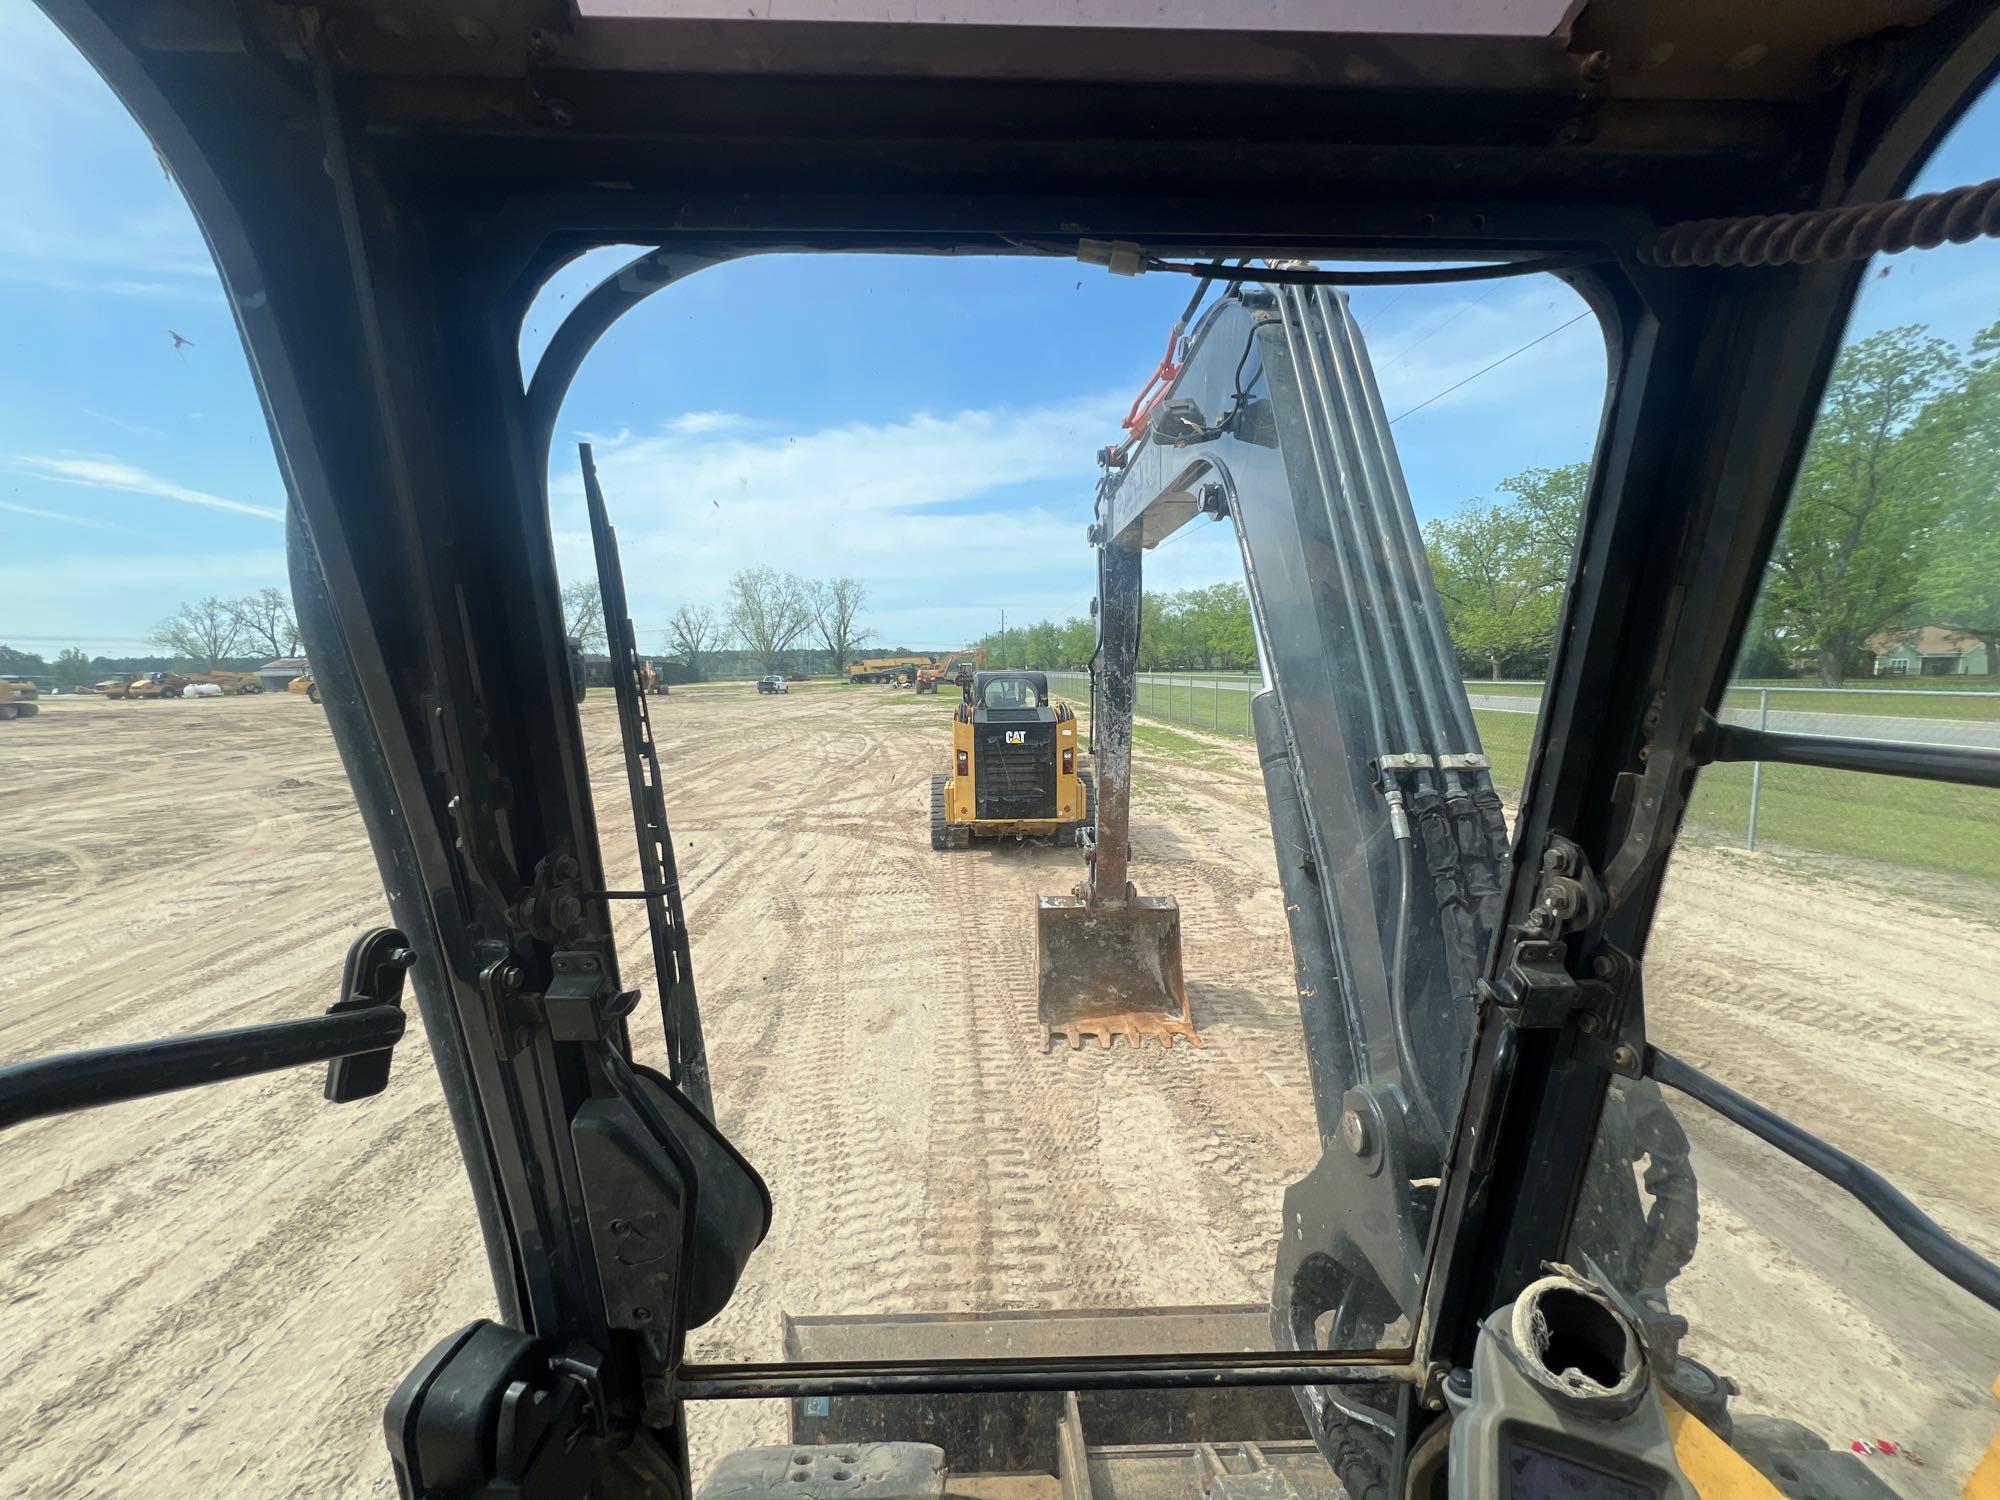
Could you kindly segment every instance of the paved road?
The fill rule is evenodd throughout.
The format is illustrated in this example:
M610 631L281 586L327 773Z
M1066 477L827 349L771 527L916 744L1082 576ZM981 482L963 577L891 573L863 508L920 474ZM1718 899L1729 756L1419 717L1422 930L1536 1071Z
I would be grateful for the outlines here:
M1767 727L1774 732L1788 732L1870 740L1991 749L2000 749L2000 722L1773 709L1769 713ZM1473 709L1532 714L1539 710L1539 697L1475 692L1467 695ZM1732 724L1752 726L1759 724L1759 710L1746 706L1730 706L1723 710L1722 719Z
M2000 750L2000 720L1917 717L1892 714L1867 714L1772 708L1765 722L1769 730L1868 740ZM1467 695L1474 710L1529 714L1539 712L1540 696L1474 691ZM1261 687L1255 679L1215 679L1194 677L1194 699L1205 705L1212 693L1252 693ZM1140 673L1141 685L1169 688L1168 702L1178 704L1190 680L1176 675ZM1759 709L1748 704L1725 707L1722 718L1733 724L1752 726L1759 724ZM1080 698L1087 690L1087 679L1080 674L1051 674L1058 688ZM1979 699L1981 708L1992 700ZM1896 700L1887 696L1884 706Z

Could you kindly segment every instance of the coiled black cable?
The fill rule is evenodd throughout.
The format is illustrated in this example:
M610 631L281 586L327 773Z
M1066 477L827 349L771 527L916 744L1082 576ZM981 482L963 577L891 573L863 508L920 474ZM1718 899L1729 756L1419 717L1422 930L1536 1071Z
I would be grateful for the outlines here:
M1646 264L1670 268L1795 266L1858 259L2000 236L2000 178L1983 183L1915 197L1786 214L1692 221L1664 227L1638 245L1638 258Z

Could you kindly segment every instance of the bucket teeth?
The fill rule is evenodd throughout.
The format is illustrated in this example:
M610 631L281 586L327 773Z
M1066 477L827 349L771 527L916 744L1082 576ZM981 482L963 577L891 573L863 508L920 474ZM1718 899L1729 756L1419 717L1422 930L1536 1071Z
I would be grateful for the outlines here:
M1171 1050L1175 1039L1180 1038L1193 1048L1203 1048L1205 1044L1192 1023L1175 1021L1143 1012L1122 1016L1095 1017L1088 1021L1061 1027L1044 1027L1040 1051L1050 1053L1058 1034L1066 1038L1072 1051L1081 1049L1087 1037L1095 1037L1100 1046L1109 1049L1116 1038L1122 1036L1130 1049L1138 1050L1149 1036L1158 1040L1163 1050Z
M1189 1005L1183 976L1179 911L1172 898L1132 896L1118 905L1094 906L1083 896L1044 897L1038 902L1037 953L1037 1018L1041 1028L1041 1051L1050 1052L1058 1035L1066 1038L1074 1051L1092 1036L1106 1049L1121 1035L1130 1049L1138 1050L1150 1036L1168 1051L1178 1037L1192 1047L1203 1047Z

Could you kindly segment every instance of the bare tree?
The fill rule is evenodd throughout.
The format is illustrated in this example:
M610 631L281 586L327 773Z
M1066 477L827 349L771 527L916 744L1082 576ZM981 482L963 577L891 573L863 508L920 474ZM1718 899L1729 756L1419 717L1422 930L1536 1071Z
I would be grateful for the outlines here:
M859 634L858 615L866 600L866 589L851 576L829 580L816 580L809 585L809 598L817 632L833 659L833 672L836 677L843 675Z
M794 574L781 574L767 564L738 571L729 582L726 623L730 633L760 660L766 673L781 671L784 655L812 625L813 614L806 585Z
M579 581L564 585L561 592L566 634L579 640L586 650L603 651L607 645L601 593L594 582Z
M267 587L256 593L226 602L225 606L242 631L244 649L264 654L269 659L297 656L300 644L299 630L291 603L282 589Z
M670 619L668 630L668 648L671 655L678 657L692 674L698 677L701 673L701 658L719 646L724 633L724 622L709 605L694 606L682 605Z
M176 614L161 622L154 631L153 641L175 655L187 658L205 673L217 670L223 661L239 652L243 645L243 629L234 616L232 604L210 596L196 604L183 603Z

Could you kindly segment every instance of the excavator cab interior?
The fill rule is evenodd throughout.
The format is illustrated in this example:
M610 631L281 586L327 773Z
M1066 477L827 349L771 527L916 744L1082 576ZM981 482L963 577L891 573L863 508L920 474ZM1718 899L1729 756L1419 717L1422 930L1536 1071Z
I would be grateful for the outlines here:
M1718 712L1867 258L2000 233L2000 187L1905 199L1912 175L2000 65L2000 11L1978 0L1841 0L1755 8L1709 0L1169 5L710 5L698 0L37 0L130 109L195 211L224 282L287 482L291 581L316 687L367 827L395 924L360 939L325 1016L30 1061L0 1071L0 1125L252 1072L324 1063L330 1108L386 1089L408 1006L426 1033L485 1238L496 1312L437 1340L381 1406L405 1500L509 1495L821 1500L1462 1497L1466 1500L1878 1495L1888 1488L1833 1435L1731 1421L1731 1374L1684 1354L1679 1278L1694 1255L1696 1191L1675 1110L1703 1110L1823 1179L1923 1266L1911 1319L1935 1325L2000 1309L2000 1267L1879 1174L1648 1036L1647 946L1667 861L1702 769L1752 760L2000 788L2000 750L1781 733ZM786 1320L782 1361L692 1359L689 1333L726 1313L783 1201L719 1123L669 815L612 529L590 447L581 451L643 887L609 891L583 747L578 662L562 622L546 480L562 396L593 344L637 303L747 256L852 253L1055 258L1081 278L1174 277L1196 292L1153 399L1101 461L1088 545L1097 553L1096 818L1124 817L1143 558L1196 519L1233 526L1243 554L1262 672L1250 704L1292 950L1319 1162L1285 1193L1267 1304ZM1561 622L1519 805L1503 808L1444 633L1385 412L1348 290L1555 274L1602 326L1609 375ZM783 1400L793 1441L689 1467L692 1405ZM518 331L538 288L582 253L610 244L646 248L573 303L538 358L522 364ZM1119 848L1099 839L1087 892L1057 901L1080 928L1141 912ZM646 973L626 972L608 912L621 899L646 912ZM985 708L1028 710L1048 697L1025 673L978 675ZM2000 1446L1967 1466L1966 1497L2000 1493ZM639 1035L664 1037L664 1069L634 1061Z

